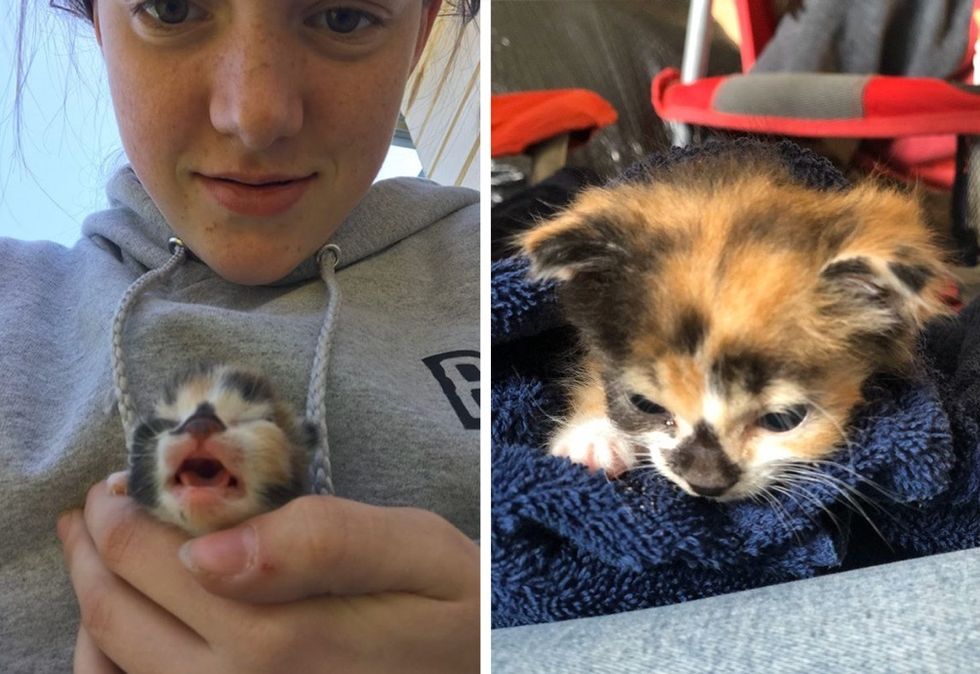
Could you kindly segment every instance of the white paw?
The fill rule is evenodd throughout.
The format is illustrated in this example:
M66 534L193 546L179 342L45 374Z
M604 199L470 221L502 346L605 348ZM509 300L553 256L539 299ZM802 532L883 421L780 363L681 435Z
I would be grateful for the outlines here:
M552 439L550 451L552 455L566 457L575 462L587 466L592 473L601 469L610 477L616 477L635 463L635 458L630 444L606 417L598 417L567 425Z

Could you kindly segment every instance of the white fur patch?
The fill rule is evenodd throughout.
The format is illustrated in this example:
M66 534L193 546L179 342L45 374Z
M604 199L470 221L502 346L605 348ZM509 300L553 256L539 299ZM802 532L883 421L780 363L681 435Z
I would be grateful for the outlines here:
M724 418L726 409L726 403L720 397L713 393L707 393L702 400L702 418L715 428L720 427Z
M575 462L588 466L591 471L603 470L610 476L618 475L635 464L636 458L629 442L607 417L594 417L583 421L567 425L552 439L550 451L552 455L566 457Z

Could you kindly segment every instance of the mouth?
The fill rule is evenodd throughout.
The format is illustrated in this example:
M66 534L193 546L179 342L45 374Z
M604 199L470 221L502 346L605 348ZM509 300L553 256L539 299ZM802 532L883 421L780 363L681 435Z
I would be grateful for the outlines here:
M245 487L241 476L213 452L203 447L198 447L182 459L168 483L168 487L177 498L192 504L210 503L219 500L231 500L245 496Z
M249 175L233 173L211 175L195 174L195 176L214 201L227 210L237 214L253 217L268 217L286 212L298 202L317 178L318 173L296 176L277 174Z

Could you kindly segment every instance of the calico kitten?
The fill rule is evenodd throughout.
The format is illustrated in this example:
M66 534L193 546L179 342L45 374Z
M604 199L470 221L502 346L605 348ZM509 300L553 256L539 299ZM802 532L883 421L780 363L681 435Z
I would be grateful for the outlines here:
M550 442L551 452L614 476L639 465L651 465L690 494L726 500L750 496L768 484L787 463L828 457L842 441L851 412L862 402L862 386L873 372L907 374L914 368L916 335L927 320L948 312L940 296L949 276L913 197L869 181L843 191L818 191L799 184L780 160L756 151L743 155L730 152L687 160L642 181L586 190L567 210L525 234L520 241L535 278L560 280L560 296L567 318L578 330L587 352L571 392L571 411Z
M110 476L110 488L118 493L126 492L160 519L173 524L194 535L232 526L250 517L279 506L308 491L308 467L318 438L314 426L301 422L285 404L278 399L267 379L250 370L224 365L197 367L176 378L165 390L155 410L155 416L138 427L133 439L131 470Z

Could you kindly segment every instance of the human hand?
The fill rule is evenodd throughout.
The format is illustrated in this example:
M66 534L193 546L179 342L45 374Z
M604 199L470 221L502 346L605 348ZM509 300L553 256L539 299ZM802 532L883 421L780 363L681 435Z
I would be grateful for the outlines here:
M58 532L83 618L75 653L75 672L84 674L120 671L112 663L129 672L350 672L477 672L479 657L479 566L477 546L439 516L418 509L377 507L333 497L307 496L232 528L185 543L187 535L152 518L128 497L111 495L103 481L89 491L84 511L70 511L59 520Z

